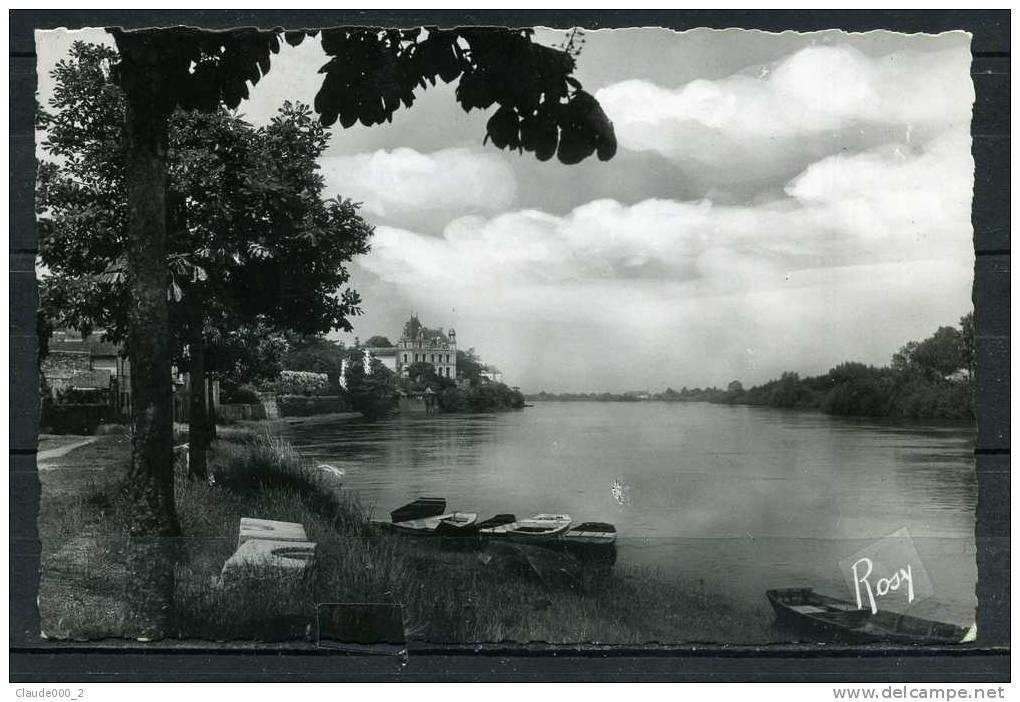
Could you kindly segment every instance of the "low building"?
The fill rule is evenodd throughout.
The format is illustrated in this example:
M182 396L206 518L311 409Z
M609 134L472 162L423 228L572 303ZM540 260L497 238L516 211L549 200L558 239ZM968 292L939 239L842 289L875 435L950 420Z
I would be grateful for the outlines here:
M501 383L503 380L503 372L494 366L485 365L479 374L480 377L492 383Z
M398 352L397 347L364 347L365 351L371 359L379 360L385 367L394 372L398 372L397 356Z
M47 355L41 360L40 371L54 399L69 390L90 393L109 392L109 400L114 407L117 418L122 421L130 420L131 413L131 377L130 362L121 346L105 339L101 330L84 337L74 330L58 329L53 332L49 341ZM188 398L190 385L188 374L178 372L175 367L172 371L174 395L174 421L187 421L189 406ZM212 400L214 408L219 406L219 381L212 381Z

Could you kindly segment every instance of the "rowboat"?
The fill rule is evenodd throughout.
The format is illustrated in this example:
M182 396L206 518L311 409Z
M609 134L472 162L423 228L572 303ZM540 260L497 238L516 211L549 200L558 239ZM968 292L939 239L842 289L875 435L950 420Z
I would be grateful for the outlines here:
M907 644L937 644L962 643L974 640L977 630L973 627L969 630L955 625L882 610L873 614L870 609L859 609L855 603L815 593L812 588L768 589L766 595L775 612L778 621L808 629L837 641L855 643L889 642Z
M479 535L484 537L499 538L505 538L517 541L530 542L542 542L551 541L565 533L570 526L571 520L570 515L552 514L537 514L529 518L487 528L479 530Z
M421 497L405 505L394 510L390 513L391 521L393 524L442 515L446 512L446 502L444 498L428 497Z
M476 534L484 530L506 525L516 522L516 518L515 514L504 513L498 514L485 520L481 521L475 523L473 530Z
M584 522L568 529L562 536L563 543L569 547L590 548L598 548L611 547L615 545L617 535L615 526L611 524L598 522Z
M394 523L382 523L392 530L397 532L414 535L434 535L453 536L472 532L471 528L477 520L477 513L470 513L454 512L450 513Z

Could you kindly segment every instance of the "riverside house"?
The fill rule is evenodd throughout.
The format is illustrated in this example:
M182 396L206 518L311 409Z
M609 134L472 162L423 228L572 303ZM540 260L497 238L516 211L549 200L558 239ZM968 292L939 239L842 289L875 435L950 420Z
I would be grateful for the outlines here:
M80 395L95 395L97 399L107 394L106 401L112 406L114 418L122 422L129 421L131 414L131 376L130 363L122 346L106 340L101 329L85 337L75 330L57 329L51 335L46 356L41 361L40 372L46 382L51 398L56 399L68 391L75 391ZM188 372L180 373L175 366L173 370L174 392L174 421L188 421L190 379ZM213 381L212 396L214 409L219 406L219 381Z

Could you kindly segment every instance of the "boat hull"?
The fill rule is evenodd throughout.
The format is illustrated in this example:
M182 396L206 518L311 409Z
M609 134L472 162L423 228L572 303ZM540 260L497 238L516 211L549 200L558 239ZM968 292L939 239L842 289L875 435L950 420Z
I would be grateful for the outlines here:
M816 593L810 588L787 588L767 591L766 595L776 615L777 622L794 628L809 631L830 641L853 644L872 643L895 643L913 645L952 644L962 642L968 634L967 630L955 625L882 610L875 614L867 610L857 608L856 604Z
M604 523L586 522L572 527L562 535L563 543L569 546L580 548L615 548L617 535L614 525Z
M446 536L469 535L473 532L473 526L477 520L477 513L452 513L395 523L377 520L372 523L376 526L390 532L411 536Z
M479 535L484 538L499 539L528 544L543 544L554 543L570 528L571 522L569 515L550 515L540 514L530 518L490 528L480 530Z
M390 513L390 521L395 524L443 515L446 511L446 502L444 498L421 497L395 510Z

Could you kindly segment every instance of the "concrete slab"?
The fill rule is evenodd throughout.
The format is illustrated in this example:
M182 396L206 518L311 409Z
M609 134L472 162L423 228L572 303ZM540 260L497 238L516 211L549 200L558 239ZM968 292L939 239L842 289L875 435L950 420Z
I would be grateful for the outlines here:
M304 542L308 541L303 525L296 523L250 518L241 518L239 527L238 548L250 540L264 540L294 542Z
M266 569L271 569L298 576L304 573L314 560L316 544L311 542L277 541L258 539L251 539L240 545L236 552L225 563L222 572L224 582L242 577L247 571Z

